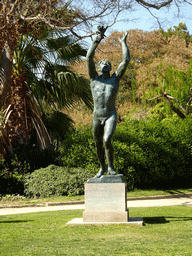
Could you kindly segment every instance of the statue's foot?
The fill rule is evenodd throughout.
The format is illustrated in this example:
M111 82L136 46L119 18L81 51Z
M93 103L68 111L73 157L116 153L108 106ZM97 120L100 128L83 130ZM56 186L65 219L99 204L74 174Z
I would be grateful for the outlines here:
M115 173L114 169L110 168L108 168L108 175L116 175L116 171Z
M98 173L93 177L96 178L100 178L104 173L106 171L101 168Z

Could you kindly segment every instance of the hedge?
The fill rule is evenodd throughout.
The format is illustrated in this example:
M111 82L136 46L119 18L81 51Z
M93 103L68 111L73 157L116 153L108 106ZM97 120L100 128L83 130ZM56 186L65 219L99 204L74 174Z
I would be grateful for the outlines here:
M128 184L128 189L137 188L162 188L188 186L192 185L192 117L189 117L183 120L176 117L170 118L166 118L162 120L157 120L153 118L147 118L142 120L128 119L118 126L114 135L113 142L115 153L115 166L118 173L123 173ZM94 170L99 168L94 142L92 136L91 128L80 128L65 140L63 145L60 150L62 165L70 167L82 167L90 170Z

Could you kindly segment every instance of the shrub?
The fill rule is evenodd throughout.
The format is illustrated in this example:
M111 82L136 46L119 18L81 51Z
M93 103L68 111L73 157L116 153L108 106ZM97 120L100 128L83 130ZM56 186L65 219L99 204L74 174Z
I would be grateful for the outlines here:
M140 188L147 188L154 187L159 188L172 187L179 187L189 185L192 183L192 174L191 170L192 160L191 154L192 144L192 118L188 117L185 121L178 118L166 118L161 121L151 118L147 118L139 121L137 120L127 120L120 126L118 126L114 137L114 147L116 154L115 156L117 169L126 176L127 182L129 181L129 171L130 166L133 168L131 174L133 178L135 187Z
M96 154L95 145L92 134L92 129L89 127L79 127L75 132L70 134L63 142L63 144L60 148L60 155L62 163L63 166L80 168L78 167L89 169L98 169L99 165L98 160Z
M20 145L14 149L14 154L10 156L10 155L6 154L5 159L0 159L0 194L8 194L6 193L13 194L24 194L24 186L23 181L24 183L25 174L34 172L34 170L54 164L58 165L60 164L59 155L58 151L53 147L49 149L41 149L35 146L29 145Z
M10 201L25 200L27 199L22 195L16 194L7 194L4 196L0 196L0 201L8 201L6 200Z
M152 115L152 116L141 120L129 119L125 120L121 125L118 125L113 139L113 143L115 154L115 167L118 173L124 174L129 189L136 188L146 189L144 188L164 188L188 186L192 185L192 173L191 169L192 163L192 117L188 117L184 121L176 116L175 117L160 119L156 119L156 116ZM64 141L64 144L60 150L63 163L63 165L70 167L82 167L88 169L97 169L98 171L99 166L94 143L92 136L91 128L79 129Z
M84 182L89 178L95 175L89 171L84 169L76 168L59 167L54 165L51 165L46 168L42 168L33 172L33 173L27 176L25 182L25 192L26 196L31 197L49 197L55 195L59 196L64 195L80 195L84 193Z

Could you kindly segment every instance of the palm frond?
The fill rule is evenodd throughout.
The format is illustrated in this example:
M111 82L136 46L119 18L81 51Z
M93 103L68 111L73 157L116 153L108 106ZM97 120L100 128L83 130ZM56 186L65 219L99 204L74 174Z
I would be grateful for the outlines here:
M3 112L1 115L2 119L0 125L0 130L1 134L0 135L2 143L2 145L1 145L4 149L5 150L11 154L11 155L13 154L13 150L9 142L9 135L7 129L7 127L6 127L9 120L10 116L12 112L11 107L11 105L9 105Z
M76 42L74 38L70 36L64 36L66 37L52 38L47 40L47 45L51 51L53 51L57 52L58 58L61 62L69 62L71 63L75 61L80 60L82 56L86 56L86 49L82 48L82 46L77 42Z
M38 107L35 101L34 101L31 97L29 101L28 99L28 103L30 100L30 115L34 126L37 133L38 146L42 149L46 149L50 147L52 145L52 141L50 136L43 122L40 114L38 110Z
M49 132L54 140L57 140L57 144L60 142L58 141L63 141L63 139L67 136L68 132L74 130L74 123L72 119L67 115L60 111L56 110L53 110L43 115L43 121Z

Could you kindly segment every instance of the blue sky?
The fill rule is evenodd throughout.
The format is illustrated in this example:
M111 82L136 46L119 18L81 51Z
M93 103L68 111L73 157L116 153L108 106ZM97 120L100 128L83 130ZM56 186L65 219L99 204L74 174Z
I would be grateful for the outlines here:
M159 29L158 23L154 17L144 8L140 6L137 11L132 12L124 14L124 18L129 17L130 20L135 19L132 23L132 21L126 22L121 22L117 23L110 28L109 32L113 30L123 31L133 29L141 29L145 31L150 31ZM192 5L186 4L185 4L180 11L180 17L176 17L178 13L175 5L172 5L168 11L167 8L163 8L159 10L152 10L154 15L158 16L162 22L162 28L165 30L176 25L176 26L181 22L185 23L191 35L192 33Z

